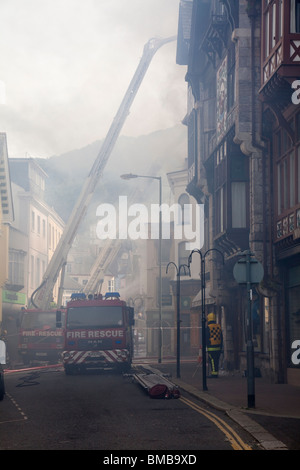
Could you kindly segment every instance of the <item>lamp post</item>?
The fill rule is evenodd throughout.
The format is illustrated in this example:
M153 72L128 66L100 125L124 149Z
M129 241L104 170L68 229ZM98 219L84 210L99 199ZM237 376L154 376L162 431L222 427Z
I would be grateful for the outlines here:
M121 178L126 180L138 178L143 178L154 179L159 182L159 300L158 298L159 304L159 327L158 350L158 363L162 363L162 214L161 210L162 200L162 180L160 176L156 176L140 175L130 173L121 175Z
M184 275L185 273L185 268L187 267L190 274L190 270L188 266L184 264L179 266L179 267L173 262L169 262L166 269L166 274L168 271L169 265L173 264L175 267L177 274L177 378L180 378L180 321L181 323L180 316L180 274L181 268L184 268Z
M252 285L260 283L264 276L264 270L262 264L253 257L253 253L249 250L240 253L243 257L234 265L233 273L235 280L240 284L245 284L247 288L247 321L246 325L247 327L246 331L247 335L247 381L248 403L248 408L255 408L255 384L254 361L253 330L253 321L251 309L252 301Z
M207 391L206 370L206 329L205 306L205 289L206 285L205 278L205 260L206 256L209 252L214 251L218 252L222 257L224 265L224 254L217 249L213 248L207 250L204 254L198 249L194 249L190 254L188 260L188 265L189 267L192 261L192 256L195 251L200 255L201 261L201 286L202 320L202 358L203 356L202 363L202 385L203 391Z

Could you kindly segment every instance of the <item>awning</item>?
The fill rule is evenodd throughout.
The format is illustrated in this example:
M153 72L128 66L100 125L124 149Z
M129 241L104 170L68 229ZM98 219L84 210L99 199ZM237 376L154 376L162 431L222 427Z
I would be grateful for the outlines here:
M191 308L198 308L202 306L202 290L200 290L197 295L196 295L192 301ZM207 288L205 290L205 305L211 305L215 303L215 298L210 295L210 290L211 289Z

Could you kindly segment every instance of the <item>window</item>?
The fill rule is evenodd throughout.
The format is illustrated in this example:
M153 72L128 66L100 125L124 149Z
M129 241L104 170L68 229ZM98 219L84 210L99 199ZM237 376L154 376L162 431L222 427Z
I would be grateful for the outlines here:
M299 164L300 166L300 147L296 148L296 152L293 150L287 154L284 158L280 159L277 165L277 214L279 215L283 213L289 209L294 207L296 204L300 202L300 185L299 181L300 171ZM295 154L297 157L295 159Z
M162 277L162 304L163 306L172 305L172 296L170 292L170 278L166 277ZM160 281L158 277L156 282L157 288L157 306L159 306L160 292Z
M296 138L299 142L300 140L300 114L299 112L296 116Z
M195 177L196 173L195 168L197 156L197 149L196 138L197 134L196 129L196 112L197 111L193 110L190 115L188 119L188 163L189 179L189 183Z
M264 16L264 41L265 45L264 54L264 58L268 57L270 51L269 40L269 11L268 9Z
M297 149L297 179L298 195L297 202L300 203L300 145Z
M278 17L279 35L279 39L281 39L283 34L283 0L279 0L278 7Z
M300 0L290 0L291 4L290 9L290 32L293 33L300 33Z
M273 3L272 10L272 33L271 38L272 50L275 45L276 43L276 29L277 31L276 24L276 3Z
M294 153L293 151L290 155L290 198L290 207L293 207L295 204L295 162Z
M187 194L183 194L179 197L178 201L180 213L178 215L178 223L183 225L185 224L189 224L191 219L190 214L190 208L189 204L190 204L189 196Z
M118 327L123 325L123 315L122 308L117 306L108 306L102 307L72 307L68 309L67 324L67 328L71 329L90 328L101 328Z
M290 268L288 272L287 281L287 290L288 294L287 301L288 314L289 326L289 344L291 345L294 340L298 340L300 336L300 307L299 309L300 301L300 266L296 266ZM291 361L292 351L289 351L288 357L288 361ZM293 367L293 363L289 365Z
M35 229L35 215L34 211L32 211L31 224L32 231L36 230Z
M31 255L31 268L30 277L31 287L35 286L34 285L34 257L35 256Z
M263 59L265 60L271 53L281 39L283 35L283 12L284 14L283 5L283 0L270 0L269 2L265 2L264 8L263 19L263 27L264 55Z
M281 166L279 165L277 165L277 187L278 185L277 192L277 212L279 216L281 213L281 198L282 200L281 189L282 185L281 180Z
M40 282L40 260L38 257L36 260L36 285L39 286Z
M217 191L216 196L216 234L224 232L224 195L225 191L224 190L224 186L223 186Z
M287 159L285 159L282 164L283 170L283 210L286 210L288 206L288 190L287 171Z
M246 228L247 224L246 217L246 182L232 182L231 185L232 212L232 228Z
M277 217L275 238L279 239L286 236L291 236L295 230L300 228L300 138L299 129L300 113L296 113L289 121L289 126L295 133L296 143L293 142L285 129L281 128L278 132L274 134L273 144L274 150L274 155L276 155L276 165L274 177L275 194L275 210Z
M227 106L229 112L234 105L236 97L235 84L235 44L232 44L232 45L229 50L228 57L228 68L227 89L228 87L227 94Z
M115 285L114 278L110 280L108 280L108 292L114 292L115 290Z
M249 180L249 160L241 151L239 145L235 144L232 139L234 133L230 133L227 137L220 145L215 154L215 170L214 174L215 192L215 218L216 236L233 229L247 229L249 225L248 203L247 199ZM239 235L232 232L232 236Z
M270 319L270 310L269 299L265 297L262 298L254 287L253 292L253 296L251 308L252 321L253 335L253 339L254 351L264 353L269 353ZM246 316L246 308L245 310L245 318Z
M24 286L24 259L25 253L21 251L10 250L9 253L9 283L11 284L20 285Z

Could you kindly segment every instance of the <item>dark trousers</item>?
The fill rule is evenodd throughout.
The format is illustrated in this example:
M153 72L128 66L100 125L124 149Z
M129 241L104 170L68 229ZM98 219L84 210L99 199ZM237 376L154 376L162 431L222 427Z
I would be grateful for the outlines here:
M208 357L210 362L211 368L211 376L214 377L218 377L219 365L219 361L221 353L221 349L213 348L209 348L207 349L208 353Z

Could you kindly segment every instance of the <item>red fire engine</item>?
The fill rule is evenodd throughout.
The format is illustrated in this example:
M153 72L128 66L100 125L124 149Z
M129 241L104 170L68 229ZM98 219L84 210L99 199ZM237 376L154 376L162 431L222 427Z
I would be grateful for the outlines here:
M83 371L87 369L117 369L123 372L130 370L133 353L133 340L132 327L134 323L133 308L127 306L125 302L121 300L118 293L107 293L103 298L100 294L96 296L89 295L87 299L85 294L72 294L71 301L67 303L64 327L64 346L62 354L62 360L66 374ZM57 327L63 326L60 318L61 313L57 310Z
M56 309L48 310L34 309L32 310L22 309L19 325L19 338L18 351L22 358L24 364L27 364L33 361L45 361L53 363L57 362L61 355L63 344L63 332L62 328L56 328ZM62 315L65 313L62 310Z

